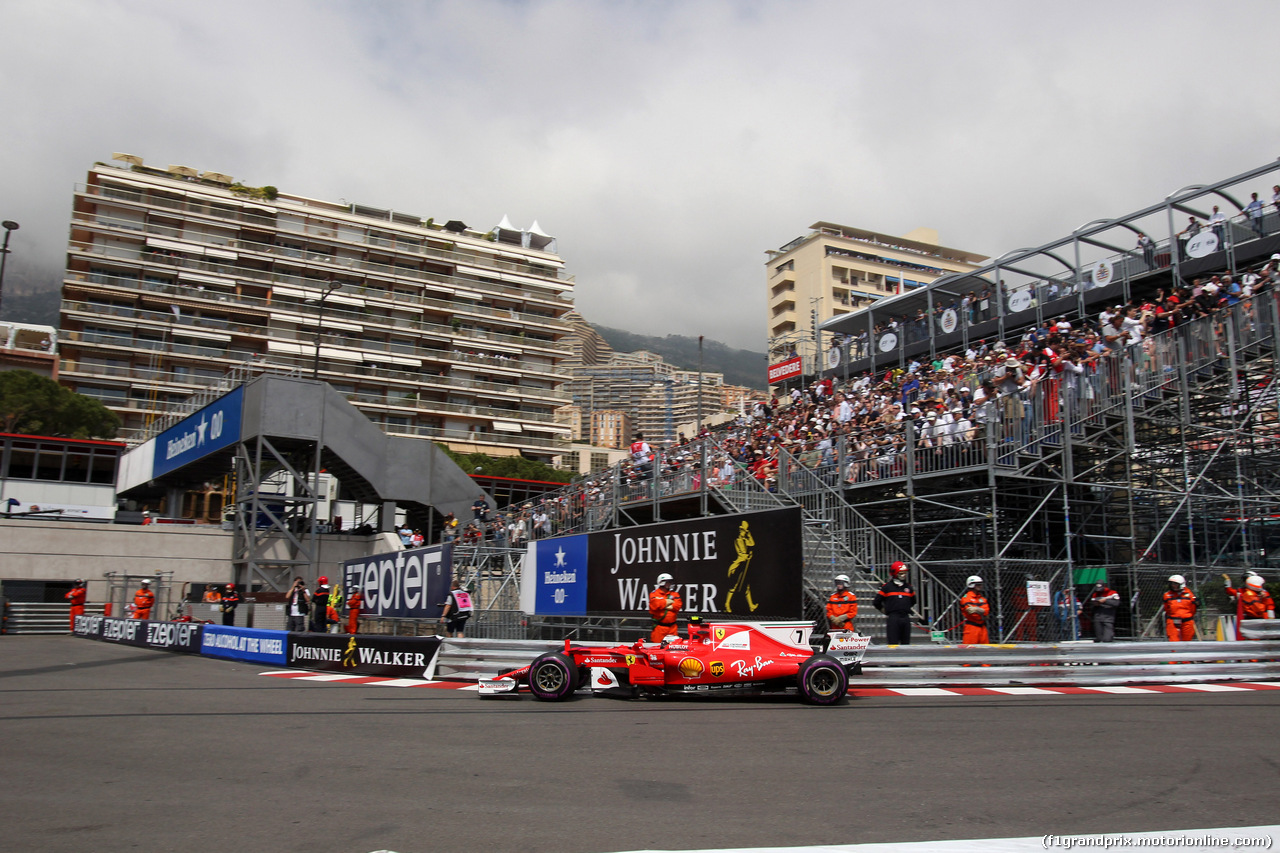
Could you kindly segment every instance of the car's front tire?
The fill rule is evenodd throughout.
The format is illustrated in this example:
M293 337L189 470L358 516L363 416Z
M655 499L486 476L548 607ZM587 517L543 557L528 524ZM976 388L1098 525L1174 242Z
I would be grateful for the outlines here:
M578 670L571 658L561 652L549 652L538 657L530 666L528 680L530 691L535 698L544 701L562 701L568 699L576 691L578 684Z
M823 654L815 654L802 664L797 673L798 686L803 699L810 704L821 705L832 705L841 701L848 692L848 677L844 666L833 657Z

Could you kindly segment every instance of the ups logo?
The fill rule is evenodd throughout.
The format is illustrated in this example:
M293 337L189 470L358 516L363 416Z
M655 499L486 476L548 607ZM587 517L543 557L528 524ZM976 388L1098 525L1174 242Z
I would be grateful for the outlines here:
M725 672L725 664L721 661L710 661L708 667L710 675L718 678L723 676Z
M722 627L718 627L714 629L714 636L717 641L721 641L725 638L726 634L726 629Z

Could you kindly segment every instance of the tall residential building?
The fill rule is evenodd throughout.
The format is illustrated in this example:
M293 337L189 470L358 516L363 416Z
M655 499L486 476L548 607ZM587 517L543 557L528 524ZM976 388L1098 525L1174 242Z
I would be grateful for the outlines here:
M166 410L245 362L291 368L327 381L388 433L435 439L460 450L551 459L565 448L570 429L554 419L553 410L569 402L562 363L569 355L565 317L572 308L573 284L551 238L534 226L523 232L504 221L488 232L392 210L312 199L263 187L244 187L225 175L182 167L149 168L130 155L115 156L125 165L95 164L75 193L61 311L61 382L97 399L122 416L125 436L137 435Z
M918 288L947 274L974 270L987 256L939 245L935 230L920 228L901 238L822 221L810 226L810 233L767 253L767 330L771 362L793 350L808 358L822 350L815 337L815 320L819 324L832 317L855 311L876 300Z

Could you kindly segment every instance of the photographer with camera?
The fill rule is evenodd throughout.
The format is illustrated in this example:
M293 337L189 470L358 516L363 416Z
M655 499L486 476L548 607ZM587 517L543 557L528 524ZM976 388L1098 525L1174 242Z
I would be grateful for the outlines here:
M307 617L310 605L310 595L302 578L295 578L293 585L287 594L286 601L287 631L292 632L305 632Z

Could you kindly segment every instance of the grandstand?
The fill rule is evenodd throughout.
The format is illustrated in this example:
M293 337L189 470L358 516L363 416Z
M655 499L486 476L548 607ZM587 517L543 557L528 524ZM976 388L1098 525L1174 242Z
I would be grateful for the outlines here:
M836 572L852 574L863 605L862 629L881 630L867 599L894 559L911 563L925 612L935 629L951 630L959 619L954 606L969 574L983 575L993 606L993 637L1016 641L1075 639L1074 594L1102 574L1129 604L1119 613L1117 635L1126 638L1162 633L1158 600L1168 574L1179 573L1211 604L1218 574L1272 566L1280 490L1275 353L1280 275L1280 214L1242 201L1277 182L1275 162L1214 184L1183 188L1157 204L1117 219L1098 220L1040 248L1015 250L971 273L959 274L824 324L842 343L826 375L838 390L902 400L904 376L918 363L935 387L969 388L977 393L964 430L941 435L908 405L878 444L860 440L852 429L829 429L830 446L815 457L810 435L776 415L742 422L698 442L659 454L656 478L644 480L624 465L545 498L559 533L799 504L804 510L806 609L816 619ZM997 349L1024 362L1032 379L1021 391L981 398L982 382L999 377L999 362L965 360L964 354ZM1134 306L1146 331L1137 342L1105 340L1097 314L1115 306ZM1060 372L1061 353L1044 355L1044 341L1029 332L1058 324L1065 330L1050 346L1097 341L1092 361L1080 360L1081 370ZM1026 580L1048 581L1057 598L1053 608L1029 607ZM1250 277L1244 294L1199 287L1214 274ZM1182 291L1182 311L1171 321L1151 322L1143 307L1162 315L1165 297ZM746 465L742 447L763 449L767 466ZM1210 221L1210 205L1226 203L1237 215ZM716 474L725 458L738 459L735 476ZM1207 220L1201 228L1175 228L1190 217ZM960 367L938 370L944 356L958 357ZM1126 247L1149 234L1151 245Z

